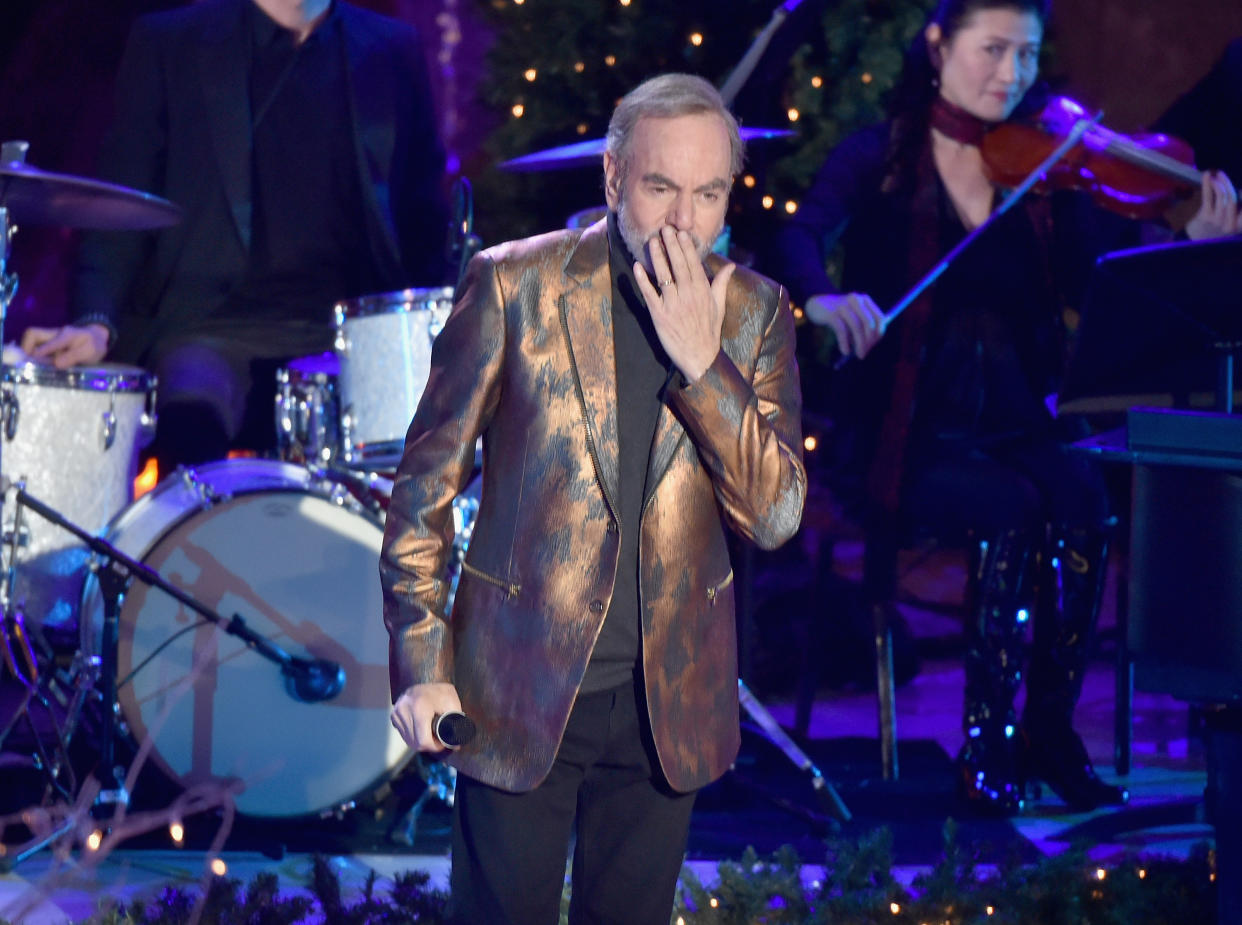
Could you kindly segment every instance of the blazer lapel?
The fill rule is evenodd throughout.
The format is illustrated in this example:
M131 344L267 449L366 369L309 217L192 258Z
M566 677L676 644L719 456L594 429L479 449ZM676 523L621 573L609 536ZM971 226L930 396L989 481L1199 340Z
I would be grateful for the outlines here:
M586 229L564 267L566 288L558 300L572 367L590 443L589 449L597 477L614 514L619 512L619 454L615 357L611 302L612 292L606 219Z
M220 13L204 42L198 45L198 64L209 129L224 190L238 234L246 251L250 248L252 206L251 189L251 116L246 59L246 43L239 34L244 26L241 3L221 4Z
M686 438L686 432L683 426L677 419L667 402L663 402L657 423L648 463L644 501L652 495L671 463L681 441Z

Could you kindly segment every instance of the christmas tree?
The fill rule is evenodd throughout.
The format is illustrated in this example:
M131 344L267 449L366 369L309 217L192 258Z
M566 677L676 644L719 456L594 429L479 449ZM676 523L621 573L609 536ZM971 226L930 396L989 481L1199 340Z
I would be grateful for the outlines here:
M490 164L553 147L603 136L613 107L623 94L649 76L673 70L696 73L720 87L780 8L765 3L694 0L479 0L495 33L483 98L502 120L484 146ZM792 210L830 148L849 132L883 118L885 97L898 78L906 48L926 19L933 0L803 0L767 36L769 43L732 106L744 126L791 130L791 137L750 143L747 166L733 197L730 224L742 254L767 237L778 216ZM538 173L517 173L490 166L474 176L478 227L487 243L562 227L571 213L603 203L599 163L584 167L569 167Z

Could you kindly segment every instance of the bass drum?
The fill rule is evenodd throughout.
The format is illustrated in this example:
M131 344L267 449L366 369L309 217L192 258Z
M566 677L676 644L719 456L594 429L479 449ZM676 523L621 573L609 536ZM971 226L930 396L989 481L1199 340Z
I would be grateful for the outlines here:
M151 738L155 763L183 787L241 780L245 788L234 800L239 812L256 817L291 817L334 810L381 785L409 758L408 750L389 722L388 636L383 621L378 565L383 526L375 505L361 505L344 480L281 461L238 459L179 471L125 510L107 527L106 539L227 619L239 613L250 627L293 655L332 660L344 667L346 681L340 695L320 703L303 703L287 694L279 667L160 591L135 581L123 601L119 626L118 705L135 742ZM93 575L82 599L83 650L99 654L104 603Z

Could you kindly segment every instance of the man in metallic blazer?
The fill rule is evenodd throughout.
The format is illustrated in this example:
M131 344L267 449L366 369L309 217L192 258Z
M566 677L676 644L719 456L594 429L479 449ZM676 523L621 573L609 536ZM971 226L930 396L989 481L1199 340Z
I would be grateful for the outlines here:
M492 248L473 259L450 317L435 342L429 383L409 430L389 509L380 567L391 647L393 723L413 748L444 751L432 728L435 716L461 709L476 722L477 735L447 759L459 771L454 816L452 890L455 921L478 923L555 923L569 844L575 834L570 922L667 923L686 842L694 792L726 771L739 748L735 621L725 524L763 548L775 548L798 530L805 496L793 320L783 287L710 254L743 153L736 123L710 83L684 74L646 81L618 104L609 128L603 171L609 217L584 231L561 231ZM480 434L484 453L482 499L450 617L445 614L453 500L469 479Z

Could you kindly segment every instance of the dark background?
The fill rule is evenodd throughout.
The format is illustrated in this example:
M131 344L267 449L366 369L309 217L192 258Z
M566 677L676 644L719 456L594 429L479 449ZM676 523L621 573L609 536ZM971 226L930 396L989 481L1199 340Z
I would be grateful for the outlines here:
M0 5L0 139L22 138L31 142L30 163L48 170L91 176L99 140L110 119L112 79L131 21L141 13L180 4L157 0L4 0ZM1105 109L1107 125L1132 132L1148 124L1207 71L1230 39L1242 35L1242 2L1227 0L1059 0L1053 26L1058 71L1068 79L1068 90L1089 104ZM362 5L413 23L422 34L450 155L450 168L471 178L484 167L483 141L500 120L479 101L479 89L487 82L486 55L492 39L476 0L356 0ZM74 233L67 229L25 228L15 240L12 262L22 285L5 325L5 340L12 341L32 322L57 323L65 319L66 280L73 253ZM721 16L744 9L740 0L721 0ZM1221 119L1242 119L1241 113L1221 113ZM753 20L754 4L747 3L748 18ZM584 201L571 208L584 208L597 203Z

